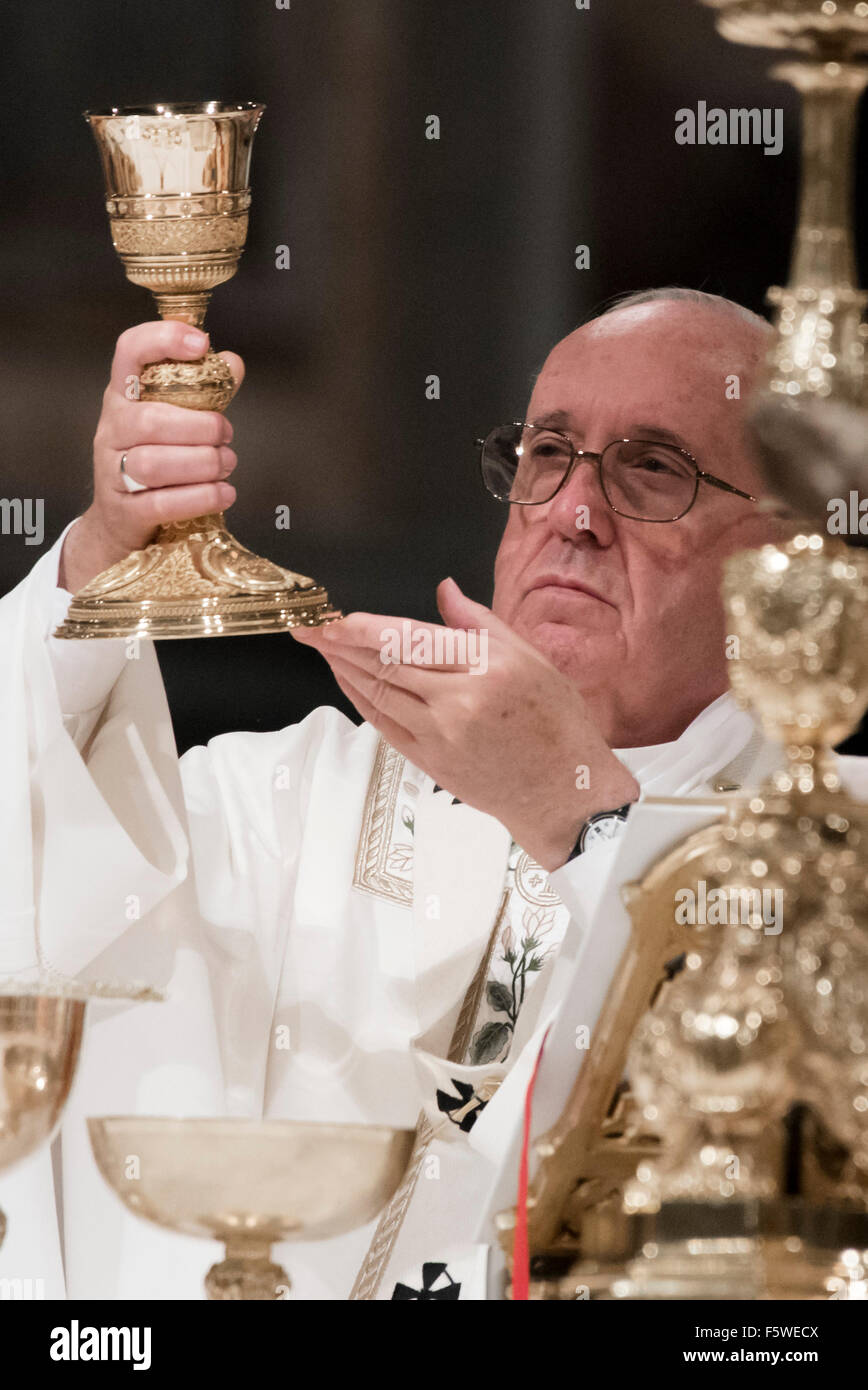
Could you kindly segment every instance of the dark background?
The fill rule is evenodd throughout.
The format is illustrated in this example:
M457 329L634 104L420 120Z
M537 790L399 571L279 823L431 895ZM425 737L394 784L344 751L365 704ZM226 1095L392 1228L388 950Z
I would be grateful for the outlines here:
M760 311L768 284L785 282L798 193L798 99L791 88L766 76L773 54L726 43L714 31L713 13L691 0L591 0L590 11L576 11L573 0L293 0L286 11L265 0L96 0L10 4L4 12L2 296L2 493L46 498L46 547L89 500L90 447L115 338L127 325L155 316L149 295L126 282L110 243L97 155L81 109L167 100L259 100L268 106L254 146L252 232L236 279L216 291L207 322L215 345L242 353L249 377L231 411L240 461L231 527L252 548L323 582L341 607L433 619L435 583L451 573L471 595L488 602L494 550L504 518L478 482L472 438L496 422L523 414L533 377L551 345L612 294L672 282L724 293ZM230 728L280 728L325 701L347 707L318 657L283 636L160 644L180 749ZM682 147L674 141L674 112L698 103L785 108L785 152L772 159L759 147ZM0 537L0 591L15 585L39 555L21 537ZM274 530L274 508L291 506L292 530ZM591 270L575 270L574 247L590 245ZM425 117L440 116L441 141L425 140ZM274 268L279 243L291 246L292 269ZM425 377L440 376L442 399L426 400ZM864 179L858 225L866 226Z

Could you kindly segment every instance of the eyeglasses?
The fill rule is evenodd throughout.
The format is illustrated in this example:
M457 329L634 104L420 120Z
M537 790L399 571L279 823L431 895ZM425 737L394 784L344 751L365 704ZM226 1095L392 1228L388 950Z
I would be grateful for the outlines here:
M649 440L618 439L609 443L600 454L576 448L567 434L550 428L515 422L494 428L484 439L477 439L483 483L497 500L516 505L540 505L551 501L567 481L577 460L596 464L602 492L611 509L625 518L658 523L675 521L686 515L696 500L701 482L755 503L758 499L698 467L693 455L678 446Z

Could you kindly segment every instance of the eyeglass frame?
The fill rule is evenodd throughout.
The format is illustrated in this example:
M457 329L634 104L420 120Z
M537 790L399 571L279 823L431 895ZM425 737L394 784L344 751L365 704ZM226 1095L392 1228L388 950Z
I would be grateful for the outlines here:
M493 427L484 438L477 437L475 441L480 450L480 472L486 492L497 500L508 505L531 506L546 505L552 501L566 484L574 469L577 460L587 460L596 464L600 489L610 509L623 518L653 524L668 524L681 519L692 509L698 497L700 482L757 504L759 499L701 468L693 455L681 446L658 440L617 438L609 442L601 452L588 451L576 447L569 435L553 427L535 425L525 421L507 422L514 428L539 430L556 435L569 445L571 452L570 461L560 482L549 497L536 501L524 501L502 497L492 491L486 482L483 463L485 445L496 430L503 429L504 425ZM659 518L636 517L620 511L610 500L602 476L602 458L606 451L617 444L647 444L672 448L688 461L694 473L694 494L688 506L675 517Z

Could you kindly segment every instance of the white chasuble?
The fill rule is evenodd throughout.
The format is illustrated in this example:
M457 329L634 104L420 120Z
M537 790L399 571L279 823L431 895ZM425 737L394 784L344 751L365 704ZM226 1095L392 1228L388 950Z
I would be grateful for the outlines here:
M592 913L611 862L611 845L597 846L554 875L558 891L492 818L455 802L364 725L359 729L333 709L317 709L302 723L271 734L225 734L177 759L166 701L151 645L58 642L49 635L69 599L55 590L60 541L0 605L0 640L7 677L2 728L0 974L7 978L39 959L61 972L94 978L144 981L166 990L168 1003L93 1006L80 1075L56 1144L0 1179L0 1202L10 1226L0 1253L0 1277L40 1279L48 1295L93 1298L200 1298L204 1273L221 1248L165 1232L128 1214L100 1179L89 1150L84 1117L102 1114L229 1114L420 1127L409 1178L381 1218L340 1238L275 1247L297 1298L463 1299L484 1297L485 1247L473 1244L481 1204L496 1172L498 1150L476 1138L497 1133L502 1095L514 1111L524 1092L501 1083L537 1053L539 1035L563 996L587 917ZM702 791L730 764L751 781L769 753L748 717L723 696L673 744L621 753L647 795L683 796Z

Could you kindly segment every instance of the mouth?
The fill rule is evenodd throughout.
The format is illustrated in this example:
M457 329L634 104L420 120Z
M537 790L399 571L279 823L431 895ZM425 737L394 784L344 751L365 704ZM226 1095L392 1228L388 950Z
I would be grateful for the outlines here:
M596 589L584 582L569 576L554 574L544 574L533 582L527 592L548 591L587 597L613 607L615 606L612 602Z

